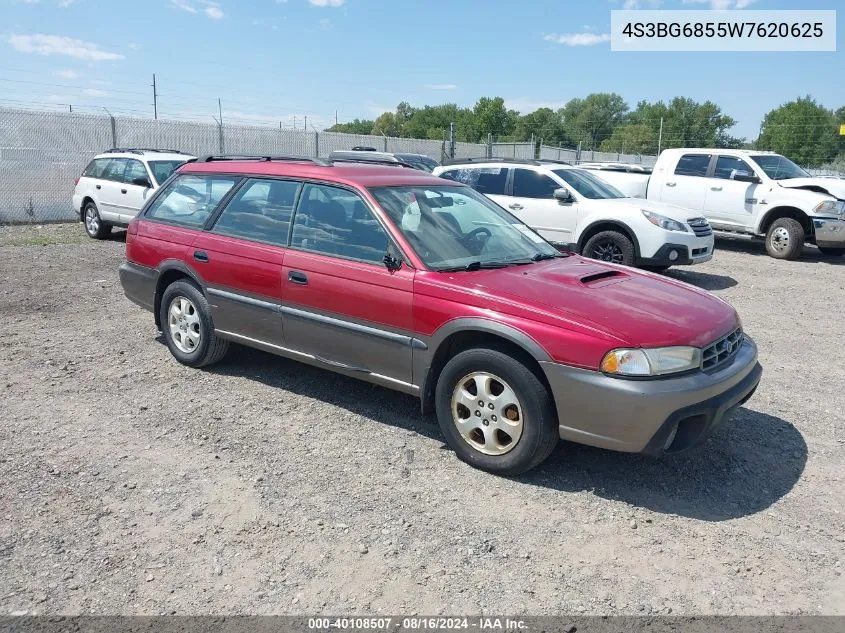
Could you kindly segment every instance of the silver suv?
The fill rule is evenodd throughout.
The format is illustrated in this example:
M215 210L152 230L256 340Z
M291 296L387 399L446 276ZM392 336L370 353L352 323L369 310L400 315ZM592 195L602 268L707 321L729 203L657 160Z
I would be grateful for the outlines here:
M131 149L115 148L96 156L89 164L77 180L72 200L73 208L79 215L89 236L101 240L111 233L111 226L126 226L135 217L151 194L181 165L196 157L174 150L142 149Z

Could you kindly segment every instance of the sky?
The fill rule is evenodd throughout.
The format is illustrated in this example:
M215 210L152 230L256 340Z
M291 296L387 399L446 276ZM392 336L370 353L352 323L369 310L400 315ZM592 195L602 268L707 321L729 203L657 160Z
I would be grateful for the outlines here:
M838 34L837 52L772 53L612 52L607 37L612 9L635 8L845 9L841 0L527 0L512 2L484 0L185 0L0 0L0 105L93 112L105 108L114 113L152 117L152 77L156 75L159 117L210 121L217 116L219 97L224 121L266 123L301 128L306 121L317 129L356 118L372 119L404 100L415 106L452 102L469 107L481 96L502 96L510 107L526 113L543 106L555 108L591 92L618 92L633 108L639 100L668 100L677 95L715 102L738 122L732 134L755 139L764 113L783 103L809 94L831 110L845 105L845 49Z

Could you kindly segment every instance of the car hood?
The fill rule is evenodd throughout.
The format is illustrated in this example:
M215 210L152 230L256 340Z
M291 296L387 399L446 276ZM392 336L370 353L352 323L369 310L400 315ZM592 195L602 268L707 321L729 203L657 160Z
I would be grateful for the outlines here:
M481 302L490 308L490 300L501 300L513 307L519 307L540 319L559 321L559 326L574 323L602 331L628 345L642 347L685 345L703 347L739 326L739 317L731 305L713 295L690 285L655 274L575 256L537 264L456 274L454 280L468 291L467 302L486 296Z
M637 213L644 210L663 215L671 219L685 223L690 219L697 216L695 211L675 205L638 198L618 198L611 199L585 200L584 206L589 210L599 210L612 213L614 209Z
M839 179L811 178L797 178L777 181L781 187L793 189L804 189L830 195L840 199L845 200L845 180Z

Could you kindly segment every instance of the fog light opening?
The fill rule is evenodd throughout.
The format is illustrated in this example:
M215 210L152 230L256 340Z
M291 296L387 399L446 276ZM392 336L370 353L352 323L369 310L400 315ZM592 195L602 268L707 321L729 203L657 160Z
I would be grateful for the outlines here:
M674 425L666 440L664 444L664 451L669 451L676 437L678 429L678 425Z
M669 259L670 261L674 261L678 259L678 252L675 250L671 250L669 254Z

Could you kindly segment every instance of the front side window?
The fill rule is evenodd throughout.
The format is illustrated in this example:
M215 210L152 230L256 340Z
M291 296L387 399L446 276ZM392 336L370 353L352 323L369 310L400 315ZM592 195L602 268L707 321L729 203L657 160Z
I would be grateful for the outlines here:
M161 185L175 170L186 162L182 160L168 160L164 161L160 160L155 160L148 163L157 184Z
M236 179L230 176L211 176L186 174L176 179L168 185L156 199L146 213L146 217L193 228L197 228L203 226L220 201L236 183Z
M553 172L579 194L585 198L590 199L616 199L626 197L623 193L586 170L578 169L560 169Z
M370 189L378 202L427 267L437 270L466 267L497 267L527 263L556 256L557 251L533 230L479 193L467 187L445 185L441 186L411 186L379 187Z
M295 181L249 179L229 202L214 225L213 231L221 234L283 246L287 244L290 223L297 194L301 184Z
M126 168L127 160L122 158L114 158L116 159L111 159L103 173L102 178L113 181L122 182Z
M541 199L552 199L554 191L561 187L553 179L546 175L532 170L518 168L514 170L513 187L513 196L517 197Z
M774 180L782 180L796 178L806 178L811 176L806 171L787 158L775 154L770 155L763 155L751 156L751 159L761 167L768 177Z
M675 175L696 176L702 177L706 176L709 165L711 159L711 155L697 154L688 154L682 156L679 160L674 172Z
M445 178L468 185L477 191L486 195L505 195L508 172L508 168L496 167L479 167L477 168L463 168L451 170L443 173L440 177Z
M389 238L386 232L359 195L345 189L325 185L305 184L295 215L291 246L320 253L380 264L388 250Z
M146 169L141 161L136 160L127 160L127 164L124 175L123 182L130 184L137 184L142 181L149 181L149 178Z
M719 156L717 160L713 177L720 179L733 179L737 173L744 173L748 175L754 175L754 171L746 162L739 158L731 156Z

